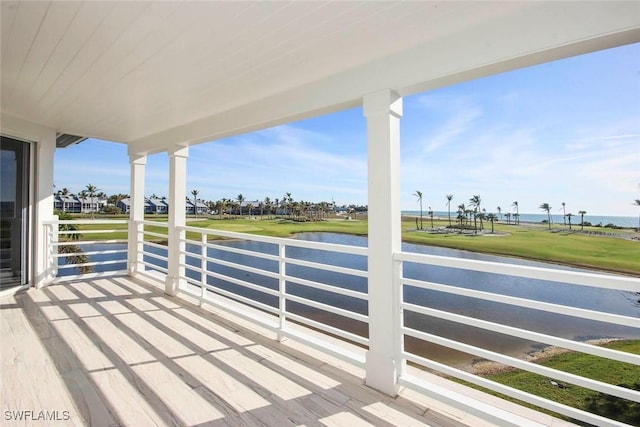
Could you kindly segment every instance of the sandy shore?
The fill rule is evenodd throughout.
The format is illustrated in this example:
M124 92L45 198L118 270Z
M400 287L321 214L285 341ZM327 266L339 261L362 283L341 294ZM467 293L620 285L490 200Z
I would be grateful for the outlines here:
M484 359L475 361L463 369L467 371L480 376L487 376L507 372L518 369L513 367L504 365L497 362L489 361ZM529 362L540 363L556 355L574 352L574 351L559 347L553 346L549 346L542 349L529 352L520 356L519 358ZM605 338L601 339L588 340L584 343L595 345L603 345L615 341L622 340L619 338Z

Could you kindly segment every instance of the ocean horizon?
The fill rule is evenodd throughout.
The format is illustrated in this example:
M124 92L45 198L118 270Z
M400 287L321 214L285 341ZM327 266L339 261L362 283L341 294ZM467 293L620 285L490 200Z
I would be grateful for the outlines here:
M638 217L629 216L599 215L591 215L587 214L583 217L586 224L588 222L595 226L598 225L604 226L608 224L613 224L620 227L631 228L638 228ZM520 222L533 223L541 223L549 218L546 213L520 213ZM563 214L551 214L552 224L564 224ZM434 219L448 219L448 211L434 211ZM420 216L420 210L403 210L401 215ZM579 225L581 221L580 215L572 214L572 225ZM497 214L500 222L507 222L505 213ZM457 212L451 211L452 222L456 218ZM423 209L423 218L428 218L427 211ZM513 212L511 220L513 223Z

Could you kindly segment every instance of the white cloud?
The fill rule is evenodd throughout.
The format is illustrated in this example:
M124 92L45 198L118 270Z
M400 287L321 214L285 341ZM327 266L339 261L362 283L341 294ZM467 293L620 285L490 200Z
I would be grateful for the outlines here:
M273 128L236 138L204 144L192 148L188 163L188 186L200 188L202 197L214 199L234 197L238 192L250 198L278 197L290 191L297 200L329 200L333 197L337 202L350 203L366 203L366 155L351 154L351 150L341 150L335 146L340 143L329 135L290 125Z

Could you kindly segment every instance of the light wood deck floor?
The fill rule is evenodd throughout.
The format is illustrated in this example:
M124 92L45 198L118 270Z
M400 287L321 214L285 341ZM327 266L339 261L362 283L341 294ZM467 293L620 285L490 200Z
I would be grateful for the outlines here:
M39 290L33 289L1 300L1 425L32 425L153 426L157 425L220 426L366 426L437 426L488 425L480 420L444 407L430 406L403 396L392 398L364 386L357 370L326 362L298 347L283 344L231 322L180 298L166 296L143 282L124 277L115 277L61 284Z

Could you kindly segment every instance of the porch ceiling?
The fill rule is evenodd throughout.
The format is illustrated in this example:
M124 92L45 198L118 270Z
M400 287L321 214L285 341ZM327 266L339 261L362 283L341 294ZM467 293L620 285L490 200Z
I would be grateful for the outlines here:
M485 75L599 49L640 41L640 2L419 2L322 1L298 2L58 2L1 1L1 115L23 119L64 133L134 144L134 151L157 151L172 143L196 143L357 105L363 95L388 87L404 95Z

